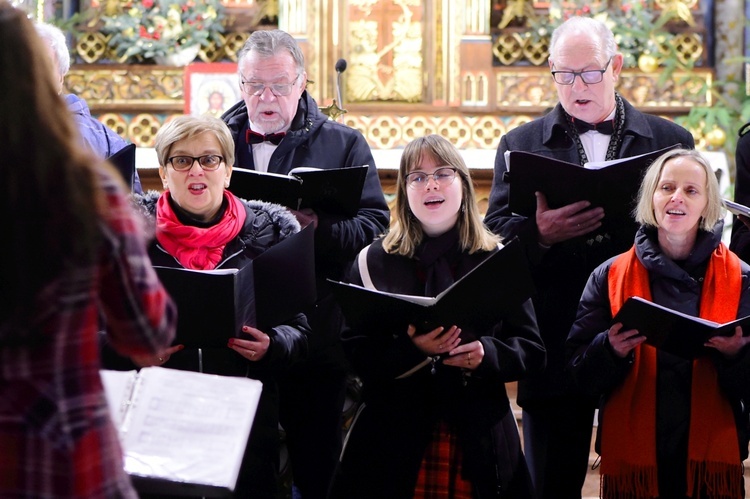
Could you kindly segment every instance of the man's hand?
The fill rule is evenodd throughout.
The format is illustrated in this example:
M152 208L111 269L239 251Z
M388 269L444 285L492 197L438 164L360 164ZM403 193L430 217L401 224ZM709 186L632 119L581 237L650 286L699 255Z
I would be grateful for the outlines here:
M537 206L536 215L536 221L539 234L539 243L548 246L586 234L599 228L604 217L604 208L598 207L589 209L590 201L581 201L570 204L557 209L550 209L544 194L536 191Z

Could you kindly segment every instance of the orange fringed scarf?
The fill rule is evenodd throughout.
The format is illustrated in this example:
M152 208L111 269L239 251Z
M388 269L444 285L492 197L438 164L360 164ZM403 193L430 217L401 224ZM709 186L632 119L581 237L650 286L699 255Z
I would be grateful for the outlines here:
M643 344L636 348L633 366L622 385L613 391L603 409L601 484L604 499L627 498L647 499L658 497L656 450L656 387L657 353L655 348ZM688 447L687 495L699 497L704 487L710 499L738 499L742 497L741 487L742 473L736 428L731 407L719 388L716 371L710 359L705 357L694 360L691 393L691 412ZM741 269L738 257L721 244L712 254L705 276L700 299L700 317L720 323L736 319L741 289ZM609 272L608 283L611 310L613 317L629 296L637 296L651 300L648 272L636 256L634 247L613 262Z

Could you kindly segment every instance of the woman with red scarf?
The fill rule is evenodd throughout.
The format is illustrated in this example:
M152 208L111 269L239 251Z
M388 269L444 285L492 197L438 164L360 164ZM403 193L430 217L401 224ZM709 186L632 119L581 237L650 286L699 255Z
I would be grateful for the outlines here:
M721 198L716 177L705 158L698 151L677 149L663 154L646 171L634 216L641 225L632 249L603 263L592 274L583 293L576 320L568 338L569 367L579 385L602 398L596 448L601 456L602 498L690 498L737 499L744 497L742 460L748 456L748 404L750 400L750 338L738 327L731 337L716 336L705 343L704 351L693 360L679 357L645 344L645 337L611 320L629 296L638 296L683 313L722 323L750 314L750 268L720 241L723 227Z
M162 194L152 191L134 198L155 226L155 238L148 251L154 265L203 270L242 267L265 250L301 230L293 214L282 206L256 201L243 201L228 191L234 160L234 143L228 128L221 120L208 116L182 116L171 121L158 130L155 146L160 165L159 171L165 190ZM185 348L178 344L155 356L138 359L140 365L162 365L166 367L224 375L249 377L263 381L263 390L235 495L239 497L276 497L279 456L278 407L275 375L306 354L309 329L305 317L299 314L295 319L265 332L247 325L243 329L249 339L231 339L225 348Z

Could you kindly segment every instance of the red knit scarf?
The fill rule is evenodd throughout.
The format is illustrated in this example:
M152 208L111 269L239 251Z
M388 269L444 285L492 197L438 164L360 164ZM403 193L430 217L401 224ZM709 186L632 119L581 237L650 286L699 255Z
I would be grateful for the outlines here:
M658 498L656 447L656 399L657 355L656 348L643 344L635 349L634 363L623 384L614 390L603 409L601 487L605 498ZM706 491L710 499L741 499L742 474L736 429L731 406L718 385L717 374L710 358L704 357L693 360L687 472L687 496L700 498L702 489ZM700 299L700 317L721 323L736 319L741 289L740 260L721 243L712 255L707 268ZM636 256L635 247L615 260L611 267L608 280L611 309L613 317L629 296L637 296L651 300L648 272Z
M169 202L170 192L166 191L157 201L156 224L156 237L159 243L168 253L176 257L179 262L186 268L196 270L213 270L220 261L226 244L239 234L244 224L247 215L243 203L235 196L230 194L225 191L224 195L228 202L226 211L218 223L210 227L204 228L186 225L179 221Z

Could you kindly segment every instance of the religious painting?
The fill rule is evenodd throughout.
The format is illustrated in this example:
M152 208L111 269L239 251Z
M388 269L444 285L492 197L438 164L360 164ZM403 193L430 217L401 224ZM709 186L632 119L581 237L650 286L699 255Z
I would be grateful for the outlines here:
M241 99L239 80L236 63L192 63L185 68L184 97L185 107L184 114L197 116L207 114L218 117Z

